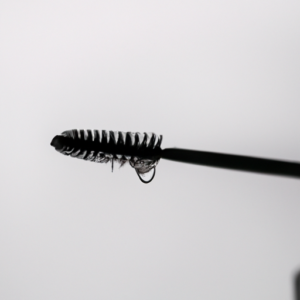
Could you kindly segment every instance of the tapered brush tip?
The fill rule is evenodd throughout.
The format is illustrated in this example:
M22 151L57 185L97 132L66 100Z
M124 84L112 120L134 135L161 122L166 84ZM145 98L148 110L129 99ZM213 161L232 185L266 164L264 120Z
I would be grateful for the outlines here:
M56 135L58 136L55 136L52 140L50 144L52 146L57 150L59 151L59 150L63 149L64 145L64 139L66 138L60 135Z

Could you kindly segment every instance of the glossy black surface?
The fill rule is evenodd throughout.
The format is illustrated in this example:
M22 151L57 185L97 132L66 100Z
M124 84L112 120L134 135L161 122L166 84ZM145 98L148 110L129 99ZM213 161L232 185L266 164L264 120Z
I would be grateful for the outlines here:
M300 164L295 162L290 162L275 160L260 158L227 154L209 152L172 148L162 150L162 158L180 162L190 163L195 164L214 167L236 170L260 173L270 174L275 175L288 176L300 178Z

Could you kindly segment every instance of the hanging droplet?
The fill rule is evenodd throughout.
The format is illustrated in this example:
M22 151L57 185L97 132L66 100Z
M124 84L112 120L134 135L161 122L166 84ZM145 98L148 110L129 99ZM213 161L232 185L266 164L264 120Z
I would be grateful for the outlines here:
M149 170L149 171L145 173L141 173L136 169L137 174L140 179L143 183L149 183L153 180L155 176L156 169L154 166L153 168Z
M137 173L138 176L143 183L148 183L152 181L155 175L155 168L158 163L159 159L142 159L134 158L129 161L131 166L134 168Z

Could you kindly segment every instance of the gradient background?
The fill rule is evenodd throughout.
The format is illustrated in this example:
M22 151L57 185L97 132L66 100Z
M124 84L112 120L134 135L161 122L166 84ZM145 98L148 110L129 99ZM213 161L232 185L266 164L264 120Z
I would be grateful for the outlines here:
M295 0L207 1L147 1L63 1L1 1L0 6L1 187L0 192L0 300L93 299L137 299L274 300L293 299L293 278L300 265L300 180L217 169L162 160L158 165L156 179L149 185L142 184L132 168L128 166L111 173L110 165L102 165L69 158L59 154L50 145L51 138L65 130L76 128L152 132L164 135L163 148L174 147L300 161L300 2Z

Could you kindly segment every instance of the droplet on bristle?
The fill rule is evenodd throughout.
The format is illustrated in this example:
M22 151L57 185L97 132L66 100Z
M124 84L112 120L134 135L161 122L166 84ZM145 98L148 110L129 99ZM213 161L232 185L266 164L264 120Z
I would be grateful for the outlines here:
M153 180L155 176L156 168L154 167L151 169L146 173L141 173L136 169L137 174L140 180L144 183L149 183Z

